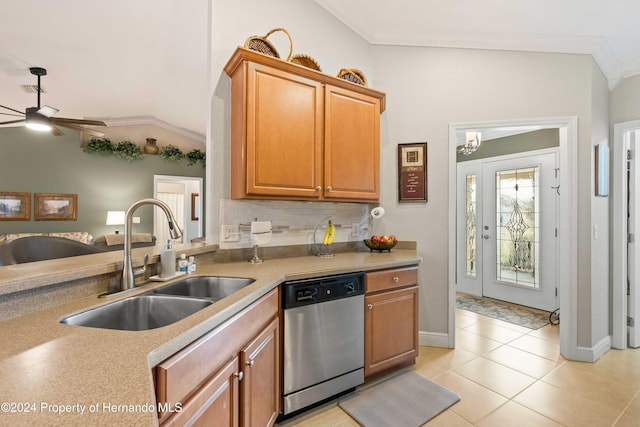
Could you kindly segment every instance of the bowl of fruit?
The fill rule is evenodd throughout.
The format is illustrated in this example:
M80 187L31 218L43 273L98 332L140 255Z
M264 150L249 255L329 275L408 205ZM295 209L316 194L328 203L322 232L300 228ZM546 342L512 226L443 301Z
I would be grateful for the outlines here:
M378 236L374 235L369 239L364 239L364 244L372 251L386 251L390 252L391 249L396 246L398 242L395 235L386 235Z

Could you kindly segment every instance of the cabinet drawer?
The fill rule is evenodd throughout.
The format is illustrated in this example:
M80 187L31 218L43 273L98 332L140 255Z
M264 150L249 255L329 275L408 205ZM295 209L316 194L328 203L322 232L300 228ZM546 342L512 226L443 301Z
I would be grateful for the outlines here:
M183 402L189 396L214 373L227 362L233 359L245 344L275 318L277 317L279 304L278 289L276 288L246 309L201 338L161 363L156 367L157 389L157 398L160 403L166 402L171 403Z
M412 266L412 267L397 269L379 271L366 273L365 278L365 289L367 293L404 287L418 284L418 266Z

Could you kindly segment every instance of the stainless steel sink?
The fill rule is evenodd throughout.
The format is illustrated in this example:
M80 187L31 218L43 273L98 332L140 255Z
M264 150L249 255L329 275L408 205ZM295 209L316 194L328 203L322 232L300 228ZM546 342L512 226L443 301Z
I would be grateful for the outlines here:
M137 331L153 329L169 325L187 317L212 304L211 300L154 295L145 293L140 295L134 296L66 317L60 322L65 324L83 326L96 328Z
M154 290L153 292L157 294L168 295L184 296L188 297L205 298L217 301L247 286L255 281L255 279L249 278L223 277L217 276L199 276L185 279L175 283Z

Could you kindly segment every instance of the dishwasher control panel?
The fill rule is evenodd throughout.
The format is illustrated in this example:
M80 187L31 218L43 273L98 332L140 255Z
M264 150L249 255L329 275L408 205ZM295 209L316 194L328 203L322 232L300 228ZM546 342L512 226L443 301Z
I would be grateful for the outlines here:
M287 282L283 283L283 308L290 308L310 304L314 304L364 294L364 273L353 273L341 275L331 276Z

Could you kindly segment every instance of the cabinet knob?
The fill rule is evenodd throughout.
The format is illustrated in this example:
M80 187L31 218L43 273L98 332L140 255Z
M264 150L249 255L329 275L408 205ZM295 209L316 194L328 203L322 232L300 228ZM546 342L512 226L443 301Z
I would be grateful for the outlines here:
M247 366L252 367L254 366L254 360L252 359L246 362L246 364Z
M329 186L325 189L329 192L332 191L332 186Z
M373 306L372 304L368 304L367 306L369 310L372 310Z
M395 276L394 275L393 280L395 283L399 282L399 277Z
M322 188L319 184L316 188L315 186L315 190L317 191L321 191Z
M242 380L244 376L243 372L241 371L239 372L234 374L235 377L238 378L238 381L242 381Z

